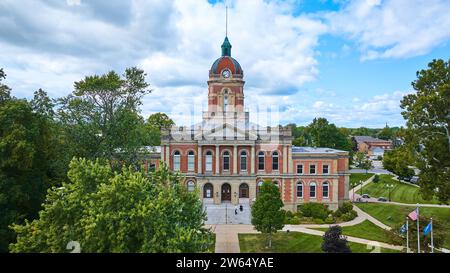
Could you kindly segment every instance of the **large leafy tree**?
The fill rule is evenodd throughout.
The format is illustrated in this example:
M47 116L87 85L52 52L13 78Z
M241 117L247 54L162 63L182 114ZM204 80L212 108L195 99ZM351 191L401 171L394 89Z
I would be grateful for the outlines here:
M15 234L7 227L13 223L23 223L24 219L32 219L36 217L48 188L63 178L64 174L60 158L59 142L51 120L37 109L33 109L32 104L26 101L9 97L0 103L0 221L0 253L8 250L8 244L15 240ZM41 97L37 96L32 102L38 105L40 100L47 96L41 89Z
M285 215L282 209L283 203L280 197L280 193L279 189L275 184L270 181L265 181L262 185L260 191L256 200L253 204L251 209L252 211L252 217L251 221L255 228L257 230L266 235L268 239L268 247L271 248L272 244L272 234L283 228L284 224L284 219Z
M146 123L146 128L148 132L149 140L148 144L152 146L156 146L160 145L161 142L162 130L167 130L169 129L175 124L172 119L170 119L168 115L164 113L156 113L151 115L150 115Z
M409 167L413 164L413 160L412 155L409 149L409 147L405 146L401 146L391 150L385 152L383 158L383 167L388 170L400 176L409 177L414 175L414 170Z
M435 195L443 202L448 202L450 198L450 136L449 132L450 124L450 60L446 61L442 60L434 60L428 65L428 69L417 72L417 79L412 83L415 93L407 95L401 100L402 115L407 120L408 136L406 143L411 150L415 152L416 165L420 170L420 179L419 183L424 197L429 198Z
M121 163L138 165L137 151L145 144L147 136L143 119L139 114L139 107L142 103L142 97L152 91L148 89L149 85L145 80L146 75L143 70L135 68L128 68L122 77L113 71L103 75L88 76L84 79L75 83L75 89L72 94L59 100L60 108L58 112L58 117L65 130L65 135L73 149L73 155L90 158L104 158L109 160L110 164Z
M311 135L312 139L312 145L319 147L326 147L346 150L350 151L352 147L352 144L347 136L333 124L328 122L328 120L324 118L315 118L312 123L307 126L307 132Z
M10 245L11 252L68 252L67 246L70 241L78 242L82 252L204 252L211 248L212 241L211 233L202 226L206 216L196 192L188 192L181 182L180 177L163 165L149 177L141 172L136 172L129 168L123 168L120 173L112 171L110 165L99 160L94 162L86 159L75 159L71 162L68 175L69 181L49 191L43 209L39 214L39 219L12 227L18 233L17 242Z

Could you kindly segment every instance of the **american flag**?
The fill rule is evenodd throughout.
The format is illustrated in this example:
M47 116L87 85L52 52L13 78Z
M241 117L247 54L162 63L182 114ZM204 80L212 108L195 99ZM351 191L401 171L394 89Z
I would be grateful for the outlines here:
M407 216L414 221L416 221L418 217L418 207Z

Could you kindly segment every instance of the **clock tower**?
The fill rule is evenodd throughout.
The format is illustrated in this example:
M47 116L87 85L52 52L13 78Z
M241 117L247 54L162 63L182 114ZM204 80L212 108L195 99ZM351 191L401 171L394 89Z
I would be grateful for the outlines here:
M214 62L209 72L208 89L208 110L207 117L219 116L238 117L244 114L244 97L243 88L244 84L243 75L243 71L239 63L235 59L231 57L231 50L232 46L226 36L221 47L223 55Z

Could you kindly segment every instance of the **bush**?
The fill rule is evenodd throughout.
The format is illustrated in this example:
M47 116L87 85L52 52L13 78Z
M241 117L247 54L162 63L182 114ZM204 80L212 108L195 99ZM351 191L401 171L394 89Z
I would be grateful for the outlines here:
M300 213L305 217L311 217L315 219L319 219L323 221L327 218L330 212L327 205L319 203L305 203L307 204L300 205Z
M381 160L379 161L383 160L383 158L381 155L377 157L377 160Z
M357 212L352 210L353 211L350 211L346 213L341 216L341 220L346 221L344 222L350 221L356 218L357 216Z
M344 214L353 210L353 204L350 202L344 202L340 208L337 210L340 210L342 214Z
M380 181L379 175L375 175L372 181L372 182L376 183Z
M294 216L294 217L290 219L289 224L295 225L300 224L301 221L300 220L297 216Z
M326 224L332 224L336 221L335 220L334 218L329 216L329 217L326 218L325 221Z

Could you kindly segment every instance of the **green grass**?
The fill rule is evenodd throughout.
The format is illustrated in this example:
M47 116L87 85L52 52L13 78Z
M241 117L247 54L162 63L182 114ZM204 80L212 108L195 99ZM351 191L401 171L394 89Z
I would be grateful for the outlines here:
M358 185L359 181L363 181L363 182L370 178L370 177L374 175L375 174L367 173L369 174L363 173L351 173L350 176L350 187L352 188Z
M372 182L363 187L362 193L368 194L372 197L385 197L387 200L389 197L389 191L386 185L390 184L394 185L391 191L391 201L396 202L414 204L418 203L425 204L436 204L439 202L435 199L431 200L425 200L421 197L420 192L420 188L413 185L406 184L393 179L391 175L381 174L383 175L379 175L380 180L376 183ZM357 192L361 194L361 189Z
M266 240L266 236L261 234L239 234L239 238L241 253L323 253L321 246L323 240L321 236L307 234L296 232L278 232L273 235L272 246L271 250L266 248L267 241ZM372 248L365 245L351 242L348 243L353 253L371 253ZM388 253L399 252L395 250L381 248L382 253Z
M415 206L403 206L390 204L372 203L357 203L356 205L364 211L388 226L394 227L399 225L405 222L406 217L410 212L414 210ZM450 208L420 207L420 215L427 217L432 217L437 220L441 222L447 231L448 236L446 238L444 245L445 248L450 248Z
M393 243L387 238L385 230L379 227L367 220L366 220L361 223L353 226L342 227L342 234L344 235L361 238L371 240L388 243ZM318 230L326 231L329 228L314 228Z

